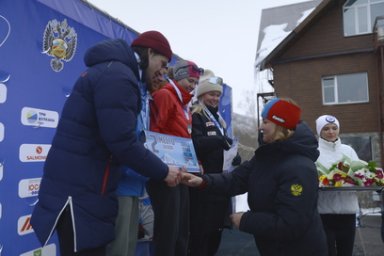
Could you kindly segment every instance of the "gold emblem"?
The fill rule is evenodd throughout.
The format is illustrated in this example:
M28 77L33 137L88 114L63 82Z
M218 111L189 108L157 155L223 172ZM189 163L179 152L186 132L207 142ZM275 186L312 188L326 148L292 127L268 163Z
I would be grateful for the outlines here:
M51 67L54 71L59 72L62 70L64 65L63 60L68 62L72 59L74 55L76 50L77 40L77 35L74 29L68 26L66 18L61 23L55 19L48 22L44 32L43 45L43 53L53 57L51 61Z
M301 195L303 191L303 187L299 184L292 184L290 190L291 188L291 194L294 196L299 196Z

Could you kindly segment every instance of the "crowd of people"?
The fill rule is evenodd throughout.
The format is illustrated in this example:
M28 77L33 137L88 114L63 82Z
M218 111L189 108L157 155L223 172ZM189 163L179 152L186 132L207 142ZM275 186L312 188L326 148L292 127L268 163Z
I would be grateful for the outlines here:
M305 256L352 255L355 230L355 215L359 205L354 192L319 192L316 165L330 166L346 155L352 159L359 159L352 147L342 144L339 136L340 124L336 117L322 114L316 121L317 137L301 117L302 110L294 100L287 98L274 98L263 107L258 148L251 159L242 162L238 154L232 161L234 168L231 172L223 172L224 152L232 148L234 141L219 110L219 104L223 91L223 79L212 74L208 76L194 61L180 59L169 68L173 53L166 37L158 31L148 31L139 35L130 45L122 39L105 40L89 48L84 57L87 68L77 80L63 108L60 120L44 168L38 201L32 214L31 224L43 247L56 231L58 238L61 256L135 256L142 205L141 199L147 195L150 202L145 209L153 212L153 230L147 233L153 241L153 256L212 256L217 254L223 229L228 226L252 234L261 255L301 255ZM165 163L145 146L145 130L192 140L200 168L200 173L191 173L184 167ZM248 192L249 212L232 212L231 197Z

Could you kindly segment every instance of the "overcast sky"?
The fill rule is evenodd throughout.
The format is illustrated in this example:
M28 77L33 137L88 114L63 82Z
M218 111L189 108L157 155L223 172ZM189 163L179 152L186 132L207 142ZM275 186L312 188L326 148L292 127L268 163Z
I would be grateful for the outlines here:
M121 0L87 0L91 3L140 33L149 30L157 30L163 33L168 39L174 52L182 58L194 61L201 67L212 70L215 74L222 77L227 84L233 88L233 112L244 114L246 110L241 105L250 90L258 92L254 80L254 67L261 12L262 9L302 2L306 0L270 0L266 1L258 0L195 0L191 1L169 0L139 0L135 1Z

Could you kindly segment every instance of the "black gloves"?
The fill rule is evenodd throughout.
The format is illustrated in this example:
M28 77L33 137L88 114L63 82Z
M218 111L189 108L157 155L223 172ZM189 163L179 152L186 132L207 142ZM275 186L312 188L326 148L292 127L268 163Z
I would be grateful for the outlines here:
M224 136L223 139L223 148L224 150L228 150L230 149L233 142L234 141L230 138L226 136Z
M241 164L241 160L242 160L240 155L239 154L238 152L237 155L233 158L232 162L232 166L237 166Z

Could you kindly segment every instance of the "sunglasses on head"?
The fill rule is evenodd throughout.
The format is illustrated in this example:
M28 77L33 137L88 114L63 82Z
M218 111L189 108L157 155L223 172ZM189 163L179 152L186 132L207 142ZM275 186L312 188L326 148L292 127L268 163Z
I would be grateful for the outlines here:
M210 77L208 81L213 84L217 84L222 85L223 83L223 79L220 77L219 77L213 76L215 77Z
M179 70L181 69L188 68L188 69L194 71L192 72L196 72L200 74L198 75L203 75L204 73L204 69L202 68L200 68L194 65L185 65L187 66L182 66L176 69L175 72L175 73Z
M199 67L193 65L192 68L193 71L197 72L201 75L205 74L204 73L204 69L203 68L199 68Z

